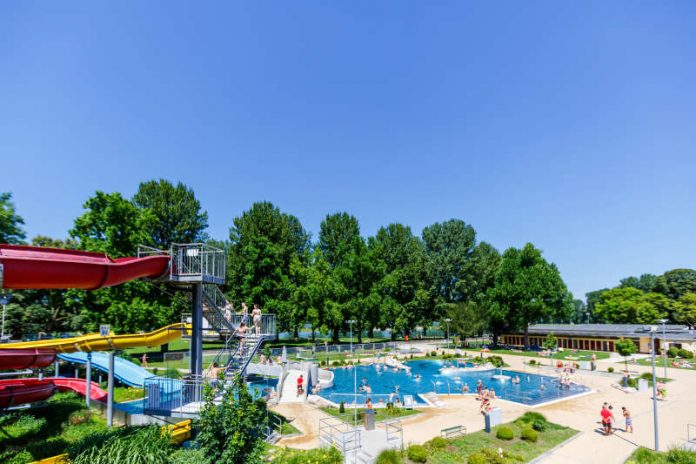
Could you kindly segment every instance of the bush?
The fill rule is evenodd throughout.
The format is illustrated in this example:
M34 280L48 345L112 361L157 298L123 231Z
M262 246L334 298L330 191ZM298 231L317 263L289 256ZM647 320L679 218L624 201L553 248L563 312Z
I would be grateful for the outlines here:
M485 448L471 454L467 459L467 464L506 464L513 462L521 461L523 459L518 456L512 455L506 452L502 452L502 455L497 449Z
M15 456L8 461L6 460L7 464L27 464L35 461L32 456L28 451L24 450L14 455Z
M467 459L467 464L489 464L488 458L487 457L484 453L480 452L476 452L469 455Z
M514 437L514 433L513 429L507 426L502 426L500 427L499 427L496 433L496 437L499 439L504 440L512 440Z
M632 377L628 377L626 381L627 386L633 388L637 388L638 386L638 379Z
M437 352L436 351L432 351L431 354L432 358L433 357L437 356Z
M536 360L532 359L530 360L529 360L528 364L531 365L536 365L537 361L536 363Z
M610 367L612 366L608 367L607 371L610 373L613 373L615 369L613 368L615 367Z
M429 441L428 444L432 449L443 449L447 447L447 440L441 437L435 437Z
M494 356L489 356L487 359L488 362L492 364L496 367L502 367L504 366L504 362L501 356L492 355Z
M92 445L80 452L75 457L71 452L71 464L111 464L115 462L142 462L146 460L152 464L165 464L169 462L169 458L172 448L169 437L162 433L159 426L145 426L143 427L133 427L114 433L110 433L110 438L103 440L104 436L109 434L101 434L101 441L92 434L86 441Z
M525 440L533 443L537 442L538 438L538 432L531 427L527 427L523 428L520 435L522 440Z
M671 358L675 358L678 357L678 352L679 350L675 347L670 347L667 351L667 356Z
M388 449L390 450L385 450L380 453L377 458L376 464L402 464L403 460L399 452L393 449Z
M696 452L677 447L673 447L667 451L666 456L666 462L670 463L679 464L692 464L696 462Z
M339 405L339 412L340 414L344 414L345 412L345 402L342 401Z
M407 450L407 454L409 459L414 462L419 463L423 463L427 462L427 451L425 447L421 445L415 444L410 446Z
M690 359L694 357L694 355L691 351L684 349L679 349L678 352L678 356L681 357L679 358Z
M547 421L546 417L542 414L537 412L529 411L524 414L519 418L522 419L526 422L530 422L539 421L546 423Z
M304 464L308 463L319 464L342 464L344 459L340 452L332 446L331 448L306 450L295 450L286 448L274 455L271 460L272 463L281 464Z
M44 418L39 418L29 415L24 415L17 417L15 414L10 415L10 420L15 420L9 425L2 425L2 429L4 433L0 434L0 446L5 442L10 442L15 443L19 441L29 441L44 430L47 425L47 420Z

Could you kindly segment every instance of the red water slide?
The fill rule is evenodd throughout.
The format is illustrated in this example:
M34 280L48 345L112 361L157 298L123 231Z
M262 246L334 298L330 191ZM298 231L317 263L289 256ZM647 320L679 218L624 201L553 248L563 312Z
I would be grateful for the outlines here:
M46 379L42 380L33 378L29 379L12 379L0 380L0 408L6 408L12 406L46 400L52 396L56 388L51 380Z
M38 368L42 368L50 365L55 359L56 355L56 351L52 349L34 348L29 348L25 349L8 349L0 352L0 370Z
M80 251L41 247L0 244L0 287L11 289L62 289L69 288L92 289L117 285L139 278L156 278L167 272L169 264L169 256L157 255L140 258L129 257L112 259L104 254Z
M53 377L45 379L53 382L57 390L62 391L73 391L82 395L85 396L86 388L86 379L72 378ZM90 398L97 401L106 402L108 395L106 391L100 388L96 382L91 382Z

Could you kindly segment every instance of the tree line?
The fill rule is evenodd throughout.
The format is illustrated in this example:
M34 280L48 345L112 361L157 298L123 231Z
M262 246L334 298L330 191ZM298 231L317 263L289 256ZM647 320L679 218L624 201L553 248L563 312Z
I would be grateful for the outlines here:
M670 323L685 324L692 328L696 326L696 270L690 269L675 269L658 276L650 274L644 274L638 277L632 276L621 280L619 285L611 289L606 288L586 293L587 305L584 311L594 322L616 323L651 324L666 318Z
M462 337L493 333L494 337L509 330L527 332L528 325L539 322L572 322L578 318L577 304L560 276L558 268L543 257L542 252L530 243L521 248L508 248L502 254L487 242L478 240L474 227L457 218L429 225L417 236L408 225L393 223L381 227L374 236L364 237L357 218L344 211L326 215L314 239L297 218L269 202L258 202L231 221L230 234L225 240L214 240L207 235L207 215L191 188L164 180L142 182L133 198L98 191L84 203L84 212L76 218L67 238L33 237L31 244L102 252L114 257L135 255L139 243L166 249L171 244L203 241L227 250L227 281L224 289L231 302L259 302L266 311L277 314L279 330L297 334L307 326L313 333L329 333L334 342L348 329L348 320L355 320L358 337L388 328L394 336L416 335L415 330L448 320L451 333ZM179 320L182 312L189 312L188 296L151 282L138 281L111 288L92 291L70 290L17 291L8 309L8 327L15 336L36 332L79 331L95 330L100 323L109 323L118 331L146 330ZM25 243L22 217L16 212L9 193L0 196L0 243Z

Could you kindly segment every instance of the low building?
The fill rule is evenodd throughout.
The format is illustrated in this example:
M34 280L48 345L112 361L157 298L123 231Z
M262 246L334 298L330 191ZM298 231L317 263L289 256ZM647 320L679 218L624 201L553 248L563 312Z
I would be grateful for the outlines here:
M559 348L595 351L615 351L615 342L623 338L633 340L641 353L650 353L650 326L635 324L537 324L529 327L529 346L534 347L542 347L548 334L552 333L557 340ZM674 347L687 350L696 353L696 332L683 325L665 325L664 336L662 326L658 325L656 336L658 350L664 344L667 348ZM519 333L509 333L501 336L499 342L505 345L520 347L524 346L524 335Z

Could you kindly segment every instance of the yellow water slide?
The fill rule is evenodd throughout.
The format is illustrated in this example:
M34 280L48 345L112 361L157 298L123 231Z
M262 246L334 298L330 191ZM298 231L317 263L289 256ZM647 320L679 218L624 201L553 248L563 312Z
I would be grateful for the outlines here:
M98 351L106 351L142 347L153 347L168 343L181 337L184 332L188 332L191 328L190 324L180 323L175 323L148 333L115 335L111 333L107 336L103 336L97 333L68 338L62 338L24 342L0 344L0 356L2 350L27 348L31 349L36 348L53 349L60 353L71 353L79 351L87 352Z

